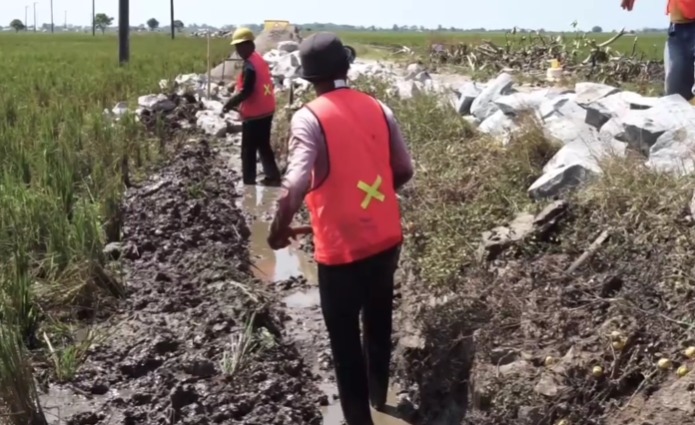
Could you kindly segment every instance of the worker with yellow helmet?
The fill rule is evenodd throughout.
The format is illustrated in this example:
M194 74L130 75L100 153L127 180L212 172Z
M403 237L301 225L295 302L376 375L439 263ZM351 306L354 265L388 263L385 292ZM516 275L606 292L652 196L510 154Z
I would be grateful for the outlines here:
M235 48L237 53L243 60L243 67L236 83L235 92L230 100L225 105L222 111L227 112L233 109L238 110L242 120L242 130L241 153L243 183L249 185L256 185L256 155L259 153L265 176L261 184L270 185L279 185L281 181L281 175L276 163L270 142L272 122L275 109L274 85L270 69L267 63L255 48L253 32L247 28L238 28L233 34L231 43Z

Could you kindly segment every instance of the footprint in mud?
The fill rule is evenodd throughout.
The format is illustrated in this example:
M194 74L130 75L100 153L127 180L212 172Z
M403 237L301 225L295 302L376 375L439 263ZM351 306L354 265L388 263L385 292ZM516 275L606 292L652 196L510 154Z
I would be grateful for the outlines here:
M289 317L289 321L285 327L286 336L293 341L307 363L321 381L318 386L326 395L326 405L322 407L323 425L339 425L345 423L337 394L337 388L334 381L332 360L329 343L320 308L320 299L317 283L316 267L309 254L299 248L296 242L291 246L282 250L272 251L266 243L269 221L272 217L275 200L280 196L280 189L260 186L248 186L243 188L244 195L241 204L242 209L252 217L248 225L251 230L250 243L250 251L255 264L254 273L256 277L267 283L274 284ZM393 390L389 394L387 410L384 414L373 410L372 414L375 425L407 425L408 423L399 418L396 407L398 403L397 391Z

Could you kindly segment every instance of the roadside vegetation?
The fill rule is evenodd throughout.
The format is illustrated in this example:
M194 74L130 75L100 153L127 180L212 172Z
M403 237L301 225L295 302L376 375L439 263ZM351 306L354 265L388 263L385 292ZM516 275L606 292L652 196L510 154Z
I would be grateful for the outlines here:
M132 174L142 173L158 156L157 146L133 120L113 127L103 111L124 100L133 103L139 95L158 90L158 80L189 72L204 72L206 68L206 41L199 39L182 39L172 42L164 37L132 37L131 42L132 63L126 68L118 68L116 38L75 35L0 35L0 75L4 76L0 84L0 200L0 397L3 402L0 412L18 424L33 424L32 415L37 405L29 358L51 367L35 376L67 380L73 375L93 337L89 332L77 332L92 318L104 313L104 301L124 293L118 270L107 270L103 249L105 244L118 239L120 234L119 204L124 188L122 172L125 160ZM212 50L215 63L228 53L228 44L223 40L214 40Z
M419 32L376 32L348 32L339 34L347 44L352 44L398 49L405 47L417 50L427 50L433 44L460 44L475 45L485 42L491 42L498 45L505 45L512 34L501 32L473 33L453 33L429 31ZM635 39L642 50L648 53L651 59L663 59L664 44L666 40L666 33L645 33L641 34L627 34L613 45L616 50L627 53L631 50ZM554 38L560 35L569 39L587 36L599 43L605 42L616 34L610 33L586 33L578 31L576 32L554 33L544 33L545 37ZM535 32L519 33L513 34L516 39L523 37L530 38L539 35Z

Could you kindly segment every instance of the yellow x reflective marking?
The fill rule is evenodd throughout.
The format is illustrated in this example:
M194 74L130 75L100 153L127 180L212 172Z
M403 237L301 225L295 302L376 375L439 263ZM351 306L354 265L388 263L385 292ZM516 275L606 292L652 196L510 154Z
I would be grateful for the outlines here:
M264 95L267 96L272 94L271 87L272 86L268 83L269 84L264 84Z
M378 175L373 185L370 185L360 180L357 184L358 188L366 193L364 200L361 203L361 208L366 209L369 205L372 198L373 198L383 203L385 196L383 193L379 192L379 188L382 183L382 179L380 175Z

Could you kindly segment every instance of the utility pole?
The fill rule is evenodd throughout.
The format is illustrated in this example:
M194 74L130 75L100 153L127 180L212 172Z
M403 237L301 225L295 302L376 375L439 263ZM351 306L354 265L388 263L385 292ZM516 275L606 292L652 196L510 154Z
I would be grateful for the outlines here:
M174 9L174 0L170 0L170 16L171 36L172 40L175 39L175 31L176 29L174 23L175 22L174 17L175 16Z
M34 24L34 32L38 31L37 30L36 15L36 6L37 2L34 2L33 5Z
M119 61L120 65L124 65L128 63L130 54L129 47L129 0L119 0Z
M25 30L29 29L28 28L28 10L29 6L27 5L25 5L25 18L24 22Z
M51 33L54 33L54 23L53 4L53 0L50 0L50 8L51 26Z
M67 10L65 10L64 13L64 28L66 32L67 30Z
M96 35L96 31L95 12L95 0L92 0L92 33L94 37Z

